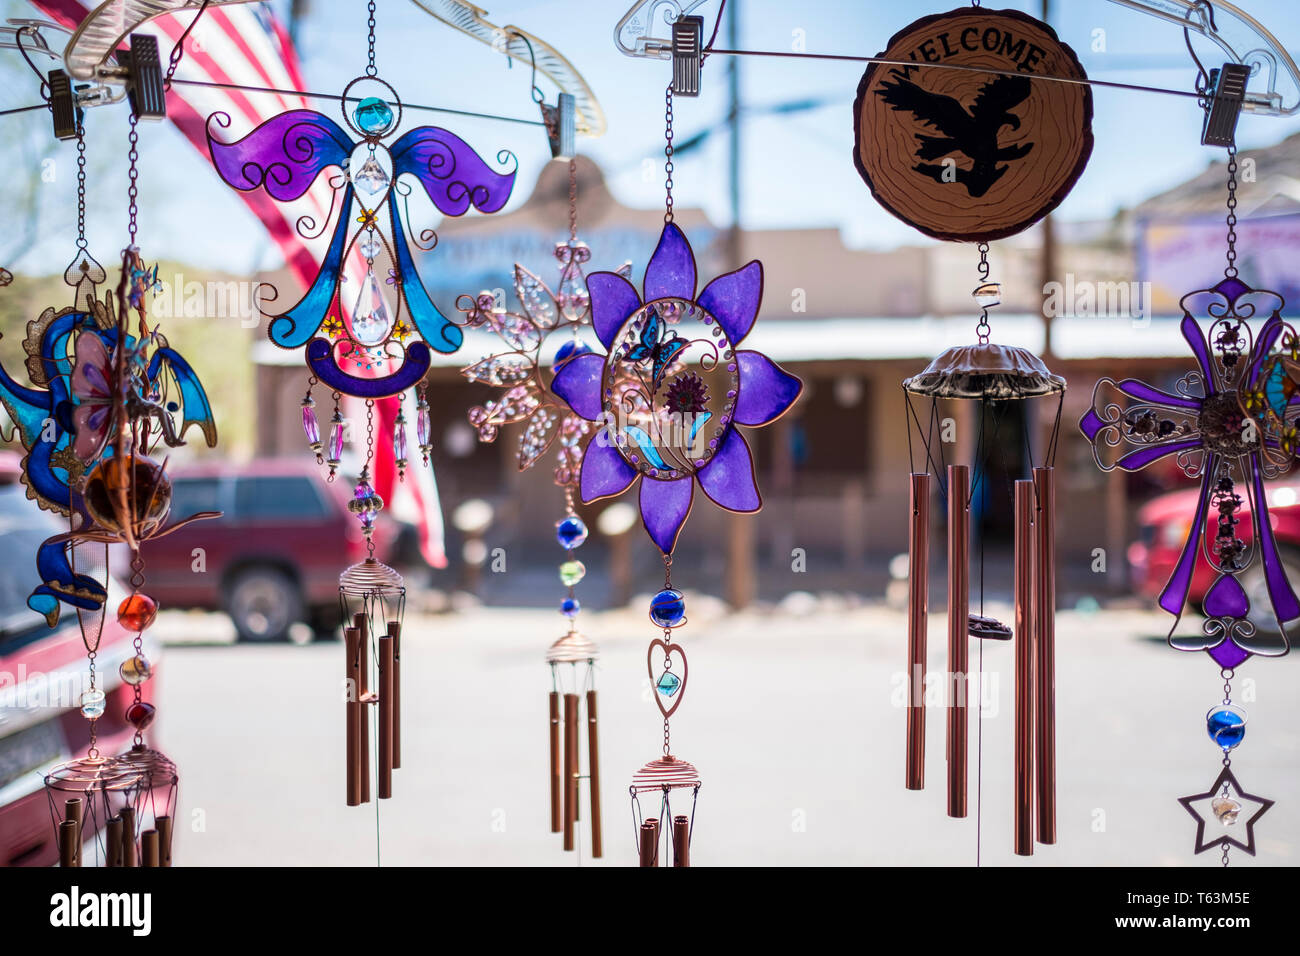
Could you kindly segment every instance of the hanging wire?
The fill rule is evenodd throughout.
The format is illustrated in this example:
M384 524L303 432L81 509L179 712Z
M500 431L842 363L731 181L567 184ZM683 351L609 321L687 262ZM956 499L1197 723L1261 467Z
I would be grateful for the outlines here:
M1045 74L1025 73L988 67L943 63L923 63L906 60L843 54L825 54L764 50L724 49L710 49L711 54L852 62L922 69L950 70L974 73L1016 77L1081 86L1091 86L1161 94L1196 99L1204 97L1202 92L1181 90L1138 84Z
M223 89L301 97L305 99L322 99L340 102L338 93L327 93L287 88L183 79L174 79L174 84L208 88ZM448 114L532 126L544 126L544 121L508 116L499 114L409 103L403 100L400 105L404 109ZM348 96L343 97L343 101L356 103L361 101L362 97ZM28 107L23 109L45 108L41 107ZM399 105L390 101L385 101L392 105Z

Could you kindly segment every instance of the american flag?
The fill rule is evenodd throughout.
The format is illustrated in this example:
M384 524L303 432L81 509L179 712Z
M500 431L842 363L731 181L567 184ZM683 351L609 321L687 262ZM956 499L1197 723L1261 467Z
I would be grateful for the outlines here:
M186 39L184 57L174 77L179 80L290 90L307 90L294 44L282 22L264 4L210 5ZM422 555L433 567L446 567L441 507L432 470L413 458L405 482L398 482L392 462L393 427L399 399L377 401L374 485L395 517L413 521L419 528ZM323 175L303 197L292 203L273 202L261 189L237 193L263 224L285 259L289 270L304 289L313 281L333 230L326 227L331 216L341 214L332 207L332 191ZM232 117L223 139L239 138L277 114L294 109L317 107L302 96L176 83L167 95L168 118L194 147L207 157L206 120L219 111ZM150 20L140 31L157 35L164 60L194 18L194 9ZM33 6L55 22L74 29L96 4L73 0L31 0ZM349 287L357 289L363 274L358 256L348 262L346 273ZM414 449L415 410L408 396L405 410L411 444ZM359 423L364 413L358 400L344 410L351 421ZM296 227L303 216L309 217L315 229L304 229L315 238L304 238ZM292 290L280 290L281 301L293 302ZM364 435L364 428L353 428L353 435ZM221 185L214 172L213 186Z

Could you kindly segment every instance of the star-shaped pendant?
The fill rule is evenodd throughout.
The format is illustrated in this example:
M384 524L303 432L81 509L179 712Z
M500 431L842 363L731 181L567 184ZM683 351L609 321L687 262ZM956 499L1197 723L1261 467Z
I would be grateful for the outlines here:
M1225 767L1208 792L1178 798L1180 802L1197 821L1198 825L1194 852L1198 854L1220 845L1237 847L1251 855L1255 855L1255 842L1253 826L1275 801L1256 796L1243 791L1229 768ZM1208 817L1193 806L1209 802L1210 817L1216 826L1230 827L1237 826L1240 815L1248 810L1244 803L1255 804L1259 807L1245 821L1245 844L1225 833L1207 842L1204 837Z

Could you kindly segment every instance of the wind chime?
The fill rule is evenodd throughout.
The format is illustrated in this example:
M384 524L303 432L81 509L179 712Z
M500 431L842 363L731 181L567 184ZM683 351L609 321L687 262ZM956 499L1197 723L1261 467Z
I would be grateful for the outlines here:
M763 271L757 260L709 282L698 294L696 259L687 238L673 220L673 86L666 91L666 222L656 249L647 265L641 294L622 274L596 271L587 278L593 328L606 354L590 351L574 355L557 369L550 388L582 419L600 424L586 446L578 484L583 504L618 495L639 482L639 507L644 527L663 555L664 586L651 600L649 616L662 635L649 642L647 666L664 729L662 753L633 775L630 791L638 857L642 866L661 866L661 848L671 847L672 865L688 867L695 803L702 780L694 766L671 751L670 720L683 701L688 679L687 656L672 632L686 623L685 597L672 581L673 551L693 503L696 484L716 504L731 512L754 513L762 507L748 444L737 426L764 427L785 413L797 398L803 385L759 352L738 348L755 323L762 297ZM569 519L561 523L561 541L585 537L585 528ZM690 813L673 808L672 796L685 790L690 792ZM658 806L643 814L641 797L658 798Z
M592 305L582 267L592 257L588 245L577 238L577 160L568 159L569 237L553 249L561 272L555 291L521 264L514 267L514 287L522 312L508 312L497 304L491 291L474 298L463 295L458 303L466 327L491 329L508 349L488 356L461 371L467 380L504 389L502 396L469 410L468 417L482 443L495 442L502 426L523 422L516 458L520 472L530 469L559 440L554 480L564 493L564 514L555 524L556 539L566 555L558 574L567 591L558 609L567 622L566 632L545 652L552 679L549 697L549 759L551 832L563 832L563 849L575 850L580 798L581 703L585 695L592 857L602 857L595 665L599 647L577 629L581 605L574 588L586 575L586 567L574 554L589 535L585 524L575 511L574 494L583 465L583 440L593 428L578 414L564 410L550 392L543 354L555 348L550 364L553 376L573 359L593 351L579 336L580 329L591 324ZM626 281L632 268L629 262L614 273Z
M1015 640L1014 851L1022 856L1056 840L1054 648L1055 643L1054 462L1064 384L1031 350L992 343L988 314L1000 301L1000 285L990 281L989 242L1018 233L1044 217L1063 200L1085 167L1092 148L1090 91L1079 60L1046 23L1012 10L987 10L977 5L919 19L898 32L862 77L854 107L856 167L877 200L890 212L932 238L977 244L979 282L972 294L980 313L975 344L950 348L903 384L912 466L909 496L908 692L905 786L913 791L925 788L928 585L931 503L936 485L947 506L947 812L956 819L968 816L969 638L980 639L980 682L983 676L983 640ZM984 615L984 521L994 489L991 465L1000 464L1002 475L1015 471L1006 452L1023 428L1027 468L1006 491L1014 497L1014 621L1009 625ZM941 402L975 403L976 438L970 462L947 464ZM1035 462L1030 435L1038 428L1024 401L1056 395L1058 399L1043 458ZM980 551L979 614L970 613L971 508L978 509ZM913 429L925 451L925 466L918 471L912 444Z
M1255 855L1254 826L1275 801L1244 792L1232 771L1232 751L1245 740L1247 714L1231 697L1236 670L1252 656L1279 657L1290 651L1284 623L1300 616L1300 603L1288 578L1273 533L1264 481L1289 471L1296 455L1300 338L1282 319L1283 297L1274 291L1252 288L1238 276L1236 241L1236 147L1228 145L1227 244L1224 278L1213 287L1188 293L1180 300L1182 333L1196 360L1196 368L1179 378L1172 393L1133 379L1100 379L1079 428L1093 445L1095 461L1102 470L1136 471L1172 457L1186 477L1200 480L1200 493L1184 547L1157 604L1175 618L1167 641L1177 650L1206 652L1219 668L1224 697L1206 713L1206 732L1221 756L1222 770L1207 791L1178 799L1197 822L1194 853L1221 847L1221 863L1227 867L1232 846ZM1203 600L1204 619L1198 636L1174 635L1187 602L1195 569L1204 561L1216 575ZM1255 607L1239 578L1259 563L1276 636L1262 633L1257 623L1271 617ZM1249 319L1268 316L1255 334Z
M956 819L968 816L969 638L980 639L978 700L983 700L983 640L1012 641L1015 649L1014 850L1018 855L1032 855L1035 840L1048 845L1056 842L1055 719L1055 456L1065 382L1028 349L991 343L988 309L998 304L998 283L988 282L987 244L981 244L981 281L974 294L981 311L976 344L949 349L903 385L909 432L910 485L909 508L908 696L905 785L908 790L925 789L926 702L931 502L935 484L947 506L947 644L946 707L947 813ZM1007 420L1023 416L1010 404L1055 395L1059 399L1042 465L1034 464L1031 444L1026 437L1029 478L1014 481L1014 620L1011 626L984 615L984 516L993 493L992 467L1000 457L1001 473L1006 473ZM971 463L946 463L940 402L976 402L977 439ZM979 614L970 613L970 519L973 505L980 515ZM917 469L911 438L913 428L924 450L925 471ZM1034 417L1023 412L1026 436ZM918 413L917 404L929 400L928 413Z
M347 83L339 99L343 121L359 142L326 115L307 109L292 110L270 119L239 141L222 143L212 137L213 128L231 125L225 112L208 117L208 139L214 166L226 184L243 191L263 188L275 201L293 201L304 195L328 166L342 171L328 181L340 213L316 278L301 299L286 311L270 315L268 334L277 347L303 349L310 374L301 412L307 441L333 479L342 461L346 427L340 404L344 395L365 401L367 450L349 509L359 518L369 555L339 576L350 696L347 706L347 803L352 806L370 800L368 705L377 705L379 715L378 796L390 796L391 769L400 765L400 634L406 594L401 574L374 558L373 530L384 502L370 481L374 463L376 402L416 390L416 444L427 467L431 449L429 408L422 387L434 350L448 354L461 346L464 333L433 304L417 272L408 241L408 198L413 188L400 177L414 177L441 213L460 217L472 207L488 214L504 207L513 185L515 172L497 173L462 140L444 129L416 126L385 145L401 126L403 105L394 88L378 76L375 54L375 2L368 3L368 63L363 74ZM405 414L399 410L394 421L393 454L398 477L404 479L409 447ZM312 392L319 383L330 390L334 402L327 443L323 443ZM364 266L349 312L344 308L348 264ZM436 245L436 233L427 229L409 237L418 249L428 252ZM299 233L313 239L303 229L315 223L299 219ZM362 98L351 94L357 86L373 92ZM514 158L504 149L496 155L500 163Z
M172 821L179 777L174 762L144 742L157 710L141 693L153 670L143 650L143 633L154 621L158 605L146 592L141 544L196 520L219 516L207 511L167 525L172 493L165 464L154 457L159 444L179 446L188 427L197 424L210 448L218 438L207 397L191 367L147 319L147 296L157 288L157 268L146 268L137 245L137 123L144 110L145 90L132 82L129 148L128 235L116 290L97 298L107 273L89 252L85 234L86 162L82 116L76 115L78 218L77 252L63 278L75 290L73 306L47 310L29 325L24 345L31 388L22 386L0 368L0 398L14 422L26 454L22 463L24 481L38 506L67 517L70 530L46 540L37 551L37 571L41 580L27 601L53 628L64 603L76 609L89 666L89 686L80 696L80 711L90 724L87 755L54 768L44 779L63 866L81 866L88 824L98 859L110 866L169 866L172 858ZM119 677L133 692L123 718L135 731L129 751L109 757L99 751L97 725L108 704L96 667L106 610L109 544L122 544L130 551L130 593L116 608L117 624L134 634L132 655L120 664Z

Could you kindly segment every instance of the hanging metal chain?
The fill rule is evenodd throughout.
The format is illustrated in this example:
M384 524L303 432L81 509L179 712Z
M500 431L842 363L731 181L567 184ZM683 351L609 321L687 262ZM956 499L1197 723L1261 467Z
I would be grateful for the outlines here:
M1225 668L1220 671L1224 681L1223 687L1224 693L1222 704L1226 706L1232 704L1231 693L1231 681L1234 675L1234 670Z
M85 227L86 215L86 160L84 136L84 126L81 122L77 125L77 237L76 244L78 249L84 254L87 250L88 246Z
M577 193L576 158L569 158L569 236L571 243L577 240Z
M365 71L366 75L370 77L377 76L375 45L376 41L376 16L376 5L375 0L368 0L368 18L367 22L368 32L368 64Z
M1226 220L1227 232L1227 263L1224 274L1228 278L1235 277L1239 274L1235 264L1237 259L1236 243L1237 237L1235 227L1237 223L1236 209L1238 204L1237 195L1237 150L1235 145L1228 147L1228 161L1227 165L1228 177L1227 212Z
M133 114L130 118L128 161L128 222L129 246L133 248L136 244L138 205L138 144L137 117Z
M988 259L989 246L987 242L979 242L978 247L980 257L977 267L980 283L987 283L990 273L990 265ZM976 328L976 332L979 344L988 344L991 328L988 319L988 307L983 307Z
M670 224L673 220L673 177L674 165L673 158L674 152L673 139L674 135L673 124L673 93L671 83L666 90L665 131L665 186L666 192L664 222Z

